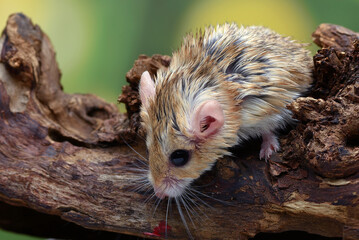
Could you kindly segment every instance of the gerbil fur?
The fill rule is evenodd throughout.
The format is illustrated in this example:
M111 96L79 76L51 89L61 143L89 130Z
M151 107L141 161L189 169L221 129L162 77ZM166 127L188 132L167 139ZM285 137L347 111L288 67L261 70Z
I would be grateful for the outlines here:
M158 197L176 197L182 194L193 180L198 178L204 171L209 170L219 157L230 154L228 148L238 144L245 139L262 136L263 142L260 156L266 159L280 147L273 132L291 120L291 113L285 106L298 96L310 86L312 79L312 59L308 50L304 49L303 45L288 37L284 37L267 28L258 26L240 27L235 24L225 24L220 26L206 28L203 33L191 34L186 36L180 49L174 53L170 65L166 70L160 69L153 81L147 71L142 75L140 85L140 96L142 101L141 116L147 132L146 142L149 153L149 178ZM189 152L189 161L183 166L174 166L170 160L171 153L179 149L183 149Z

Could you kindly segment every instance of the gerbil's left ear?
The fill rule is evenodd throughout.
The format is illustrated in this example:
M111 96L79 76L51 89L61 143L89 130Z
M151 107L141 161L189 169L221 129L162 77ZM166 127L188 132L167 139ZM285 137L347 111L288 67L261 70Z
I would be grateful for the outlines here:
M149 99L153 99L155 94L155 85L148 71L145 71L141 76L139 91L141 101L144 107L147 107L148 105L148 101Z
M191 124L195 134L197 138L204 139L213 135L217 133L224 124L224 115L223 110L219 102L215 100L210 100L203 103L196 109L193 115Z

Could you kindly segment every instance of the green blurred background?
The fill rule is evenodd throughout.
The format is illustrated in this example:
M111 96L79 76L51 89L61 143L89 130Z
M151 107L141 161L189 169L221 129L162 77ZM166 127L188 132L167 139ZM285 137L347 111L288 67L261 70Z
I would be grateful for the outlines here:
M140 54L152 55L156 53L169 55L178 48L185 33L207 25L234 21L243 25L263 25L271 28L284 35L289 35L303 42L311 43L311 34L319 24L324 22L342 25L355 31L359 31L359 0L207 0L60 0L0 0L0 19L1 29L5 26L7 17L13 12L22 12L27 15L48 34L57 52L57 59L63 74L62 83L66 92L71 93L93 93L111 102L115 103L122 87L126 83L125 75ZM37 239L30 237L4 232L0 232L0 239ZM312 44L310 48L314 54L317 48Z

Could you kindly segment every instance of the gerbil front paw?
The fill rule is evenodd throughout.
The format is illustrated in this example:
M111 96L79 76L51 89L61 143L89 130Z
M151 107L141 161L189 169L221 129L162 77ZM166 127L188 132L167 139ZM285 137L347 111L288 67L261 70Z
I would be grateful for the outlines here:
M280 149L280 146L278 141L275 135L271 132L269 133L263 134L262 137L263 140L261 146L260 155L260 159L265 159L266 162L269 158L270 158L272 154Z

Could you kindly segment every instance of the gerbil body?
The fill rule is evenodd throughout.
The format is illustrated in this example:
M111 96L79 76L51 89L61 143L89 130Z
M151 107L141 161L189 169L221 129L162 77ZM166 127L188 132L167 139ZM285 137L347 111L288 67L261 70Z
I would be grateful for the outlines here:
M238 144L244 139L261 136L263 140L260 157L266 159L280 147L274 133L275 129L283 127L291 118L290 111L284 107L309 87L312 79L312 61L309 51L303 49L303 45L263 27L238 27L234 24L225 24L216 28L210 27L205 29L204 33L196 36L188 35L179 50L173 54L170 66L165 70L159 70L154 83L147 71L141 76L140 93L142 103L141 116L147 131L147 145L149 152L149 178L158 197L176 197L182 194L192 181L211 168L218 158L230 154L228 148Z

